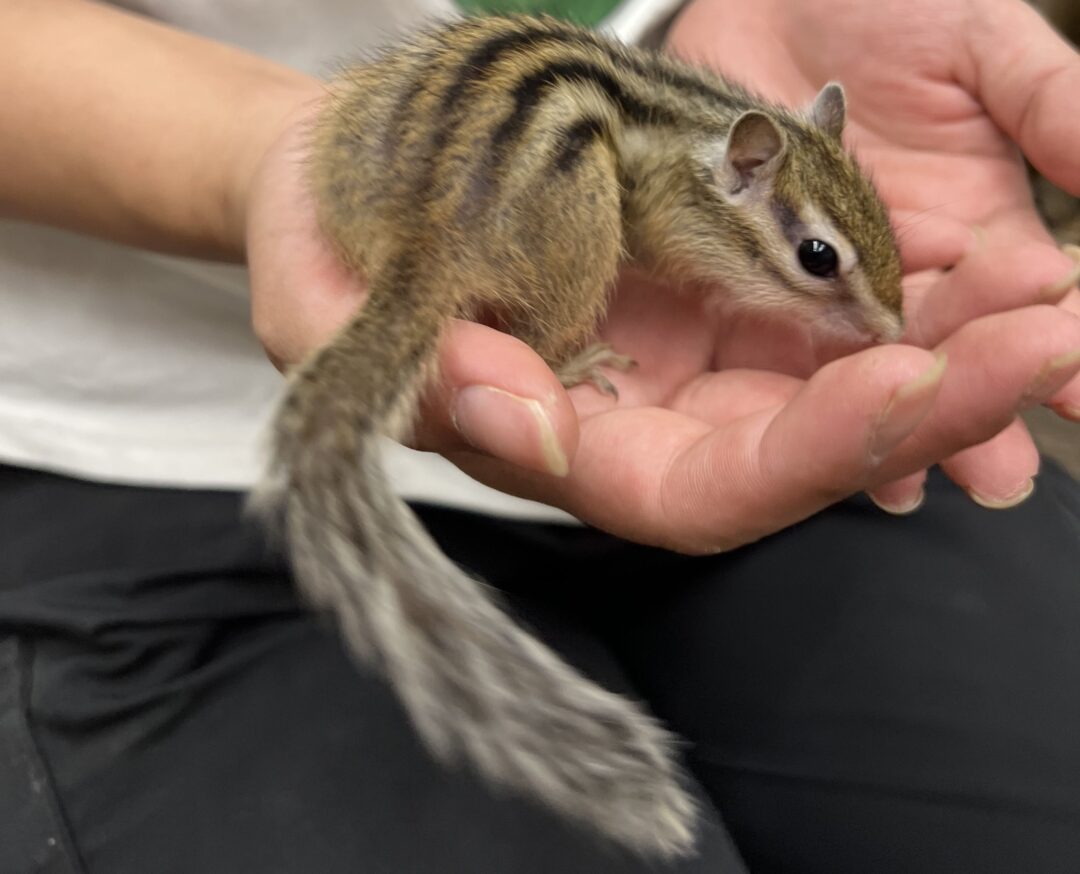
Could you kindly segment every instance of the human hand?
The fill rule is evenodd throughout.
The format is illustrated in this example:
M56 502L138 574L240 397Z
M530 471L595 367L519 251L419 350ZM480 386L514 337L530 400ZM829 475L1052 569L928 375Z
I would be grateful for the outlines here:
M932 349L962 326L989 314L1039 305L1057 306L1060 326L1080 311L1076 265L1058 251L1035 213L1020 150L1048 177L1075 194L1080 192L1080 127L1074 107L1080 79L1080 58L1027 5L1015 0L976 0L964 3L923 0L870 4L849 0L697 0L676 23L669 40L676 53L752 83L768 97L797 105L810 99L826 80L842 80L849 96L848 138L872 172L898 226L906 270L907 341ZM1022 423L1015 417L991 440L941 460L943 470L983 504L1008 506L1027 495L1038 466L1038 455ZM987 367L997 367L1019 347L1042 348L1044 337L1022 333L1030 313L1015 312L1005 344L985 342L980 353ZM923 475L878 489L876 499L897 509L917 503ZM1059 414L1080 421L1080 379L1073 379L1047 400ZM959 361L953 359L954 378L962 378Z
M946 381L932 353L900 345L866 350L819 369L808 379L751 369L736 321L720 318L718 309L629 275L622 281L605 330L606 337L642 364L636 373L615 375L623 397L618 405L586 385L565 393L540 359L518 341L479 325L455 322L442 344L441 381L429 394L415 432L417 446L442 452L467 471L500 489L562 506L587 521L629 538L693 553L734 547L786 526L849 494L903 477L1001 430L1026 396L1042 400L1080 367L1071 364L1036 385L1047 360L1080 348L1080 323L1063 322L1045 310L1025 313L1019 324L999 318L954 333L942 347L952 360ZM293 364L326 339L363 303L364 285L345 271L320 235L302 182L303 120L298 118L263 160L250 197L248 240L256 327L278 365ZM983 367L987 347L1004 347L1008 367ZM1012 349L1012 334L1019 326L1021 335L1041 335L1044 342ZM818 361L787 362L792 373L811 372Z

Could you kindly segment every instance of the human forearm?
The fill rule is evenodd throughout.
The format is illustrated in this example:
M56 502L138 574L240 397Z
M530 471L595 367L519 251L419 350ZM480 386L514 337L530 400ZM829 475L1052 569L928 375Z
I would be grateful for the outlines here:
M238 260L243 256L244 216L247 187L256 162L279 130L285 117L298 105L318 97L320 84L303 74L235 49L84 0L9 0L0 7L0 125L0 214L69 228L134 245L176 253Z

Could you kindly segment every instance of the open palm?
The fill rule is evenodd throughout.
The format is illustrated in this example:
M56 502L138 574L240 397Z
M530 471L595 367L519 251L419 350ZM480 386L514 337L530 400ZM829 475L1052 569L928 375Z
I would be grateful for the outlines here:
M737 75L768 95L801 104L831 77L845 82L853 109L852 139L875 173L904 233L904 252L909 268L910 344L847 351L796 325L769 324L728 312L714 301L677 295L629 271L622 280L603 333L640 364L636 372L612 376L621 391L618 404L585 385L565 394L539 358L513 339L478 325L456 323L443 344L441 385L432 392L417 431L418 445L442 452L473 475L504 490L545 500L619 535L697 553L723 549L761 537L863 488L897 508L916 502L924 467L945 459L952 476L991 502L1026 482L1038 464L1025 434L1010 425L1022 404L1047 401L1079 408L1080 321L1060 307L1029 307L1073 266L1051 246L1035 219L1015 150L955 75L919 65L923 54L952 53L971 62L955 35L948 45L940 35L942 13L920 20L910 3L877 3L871 14L849 0L700 0L688 8L672 33L672 49ZM252 198L249 246L257 324L271 355L286 365L321 342L363 301L363 284L342 271L317 233L299 174L302 139L293 129L266 158ZM1080 167L1051 152L1046 169L1065 182L1080 181ZM1046 29L1038 37L1062 53L1079 77L1080 65ZM866 45L882 39L871 64L849 47ZM950 361L943 376L940 357L916 346L934 348ZM1044 98L1065 105L1072 97L1065 93ZM913 33L887 37L902 25ZM986 7L1021 5L985 0Z

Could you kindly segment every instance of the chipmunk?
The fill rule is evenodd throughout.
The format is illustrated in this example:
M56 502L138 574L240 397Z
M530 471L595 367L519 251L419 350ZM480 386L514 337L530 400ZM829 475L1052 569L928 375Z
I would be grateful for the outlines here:
M558 20L519 17L462 20L425 32L380 59L343 72L313 130L310 179L322 229L348 265L369 280L370 295L351 323L292 372L274 428L272 458L258 495L279 513L299 588L315 607L332 613L352 654L386 674L426 745L443 761L467 760L483 777L518 790L642 853L670 857L693 851L696 811L673 753L673 737L639 706L581 676L498 608L485 587L447 559L386 481L377 452L378 435L406 436L425 388L437 376L437 344L450 319L495 311L503 328L531 345L569 385L586 381L611 391L601 367L627 361L604 345L590 344L621 265L631 259L676 286L711 289L752 307L782 309L850 325L867 337L895 338L901 330L900 262L887 213L870 182L841 145L846 100L838 84L827 85L808 109L797 113L763 101L733 83L665 56L632 49Z

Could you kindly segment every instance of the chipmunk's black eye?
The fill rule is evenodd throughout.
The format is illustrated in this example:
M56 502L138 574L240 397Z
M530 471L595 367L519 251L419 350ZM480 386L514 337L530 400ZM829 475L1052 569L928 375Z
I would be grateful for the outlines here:
M839 260L836 250L828 244L819 240L803 240L799 246L798 255L801 264L806 271L815 276L827 278L836 276L838 272Z

